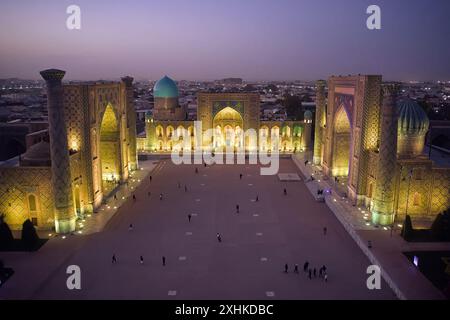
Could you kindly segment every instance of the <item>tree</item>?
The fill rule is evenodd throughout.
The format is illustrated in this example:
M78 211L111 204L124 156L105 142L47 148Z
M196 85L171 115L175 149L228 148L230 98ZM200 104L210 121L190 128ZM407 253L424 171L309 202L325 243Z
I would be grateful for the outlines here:
M35 228L32 222L28 219L23 223L22 228L22 235L21 239L23 244L26 249L33 250L38 245L39 239Z
M448 210L442 213L437 215L431 227L431 232L433 236L434 239L441 241L450 241L450 209L448 209Z
M303 120L303 113L302 102L301 97L288 94L284 95L283 103L282 103L286 110L288 117L294 120Z
M406 215L405 220L402 227L401 236L407 241L411 241L413 237L413 233L414 231L412 224L411 217L408 215Z
M9 247L13 242L14 240L12 233L8 225L5 220L5 214L0 214L0 249L5 249Z

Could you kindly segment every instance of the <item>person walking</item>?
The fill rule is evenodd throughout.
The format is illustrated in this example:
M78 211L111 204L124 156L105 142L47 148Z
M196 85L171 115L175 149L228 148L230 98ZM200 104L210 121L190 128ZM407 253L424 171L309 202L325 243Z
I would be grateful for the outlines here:
M317 276L317 271L316 266L313 270L313 275L315 279Z
M260 201L259 200L259 196L257 194L255 201L256 202Z
M133 230L133 224L130 224L128 230L131 231Z
M116 255L114 254L113 253L112 260L112 264L115 264L117 261Z
M164 194L160 193L160 200L163 200L163 195Z
M185 192L189 191L187 189L187 185L185 185L184 188Z
M284 267L284 273L288 273L288 264L286 263Z
M327 235L327 227L324 227L323 230L323 234L326 235Z
M223 241L222 240L220 233L216 233L218 234L216 236L219 243Z
M287 194L287 190L288 189L284 188L284 193L285 197Z
M309 263L307 260L304 264L303 268L304 272L307 272L309 264Z
M178 188L181 188L181 185L179 181L178 184Z
M240 180L242 180L243 175L244 174L240 173Z
M114 200L117 200L117 196L118 195L114 194Z
M162 265L165 266L166 264L166 257L164 256L162 256Z
M312 279L312 269L309 269L308 271L308 275L309 279Z
M152 182L152 176L150 174L149 179L149 181Z
M239 213L239 210L240 208L238 204L236 206L236 213Z
M136 197L133 193L133 201L136 201Z
M195 169L195 173L198 174L198 171L199 173L197 166Z
M328 278L328 276L326 272L324 275L324 281L327 282Z
M142 255L140 257L140 263L141 265L144 264L144 259Z
M298 274L299 273L298 264L295 264L294 269L294 273Z
M307 167L308 161L307 159L304 163L305 167L306 165Z
M151 195L151 193L152 192L148 191L148 197L152 196Z
M191 221L191 216L192 218L191 214L188 214L188 218L189 224Z

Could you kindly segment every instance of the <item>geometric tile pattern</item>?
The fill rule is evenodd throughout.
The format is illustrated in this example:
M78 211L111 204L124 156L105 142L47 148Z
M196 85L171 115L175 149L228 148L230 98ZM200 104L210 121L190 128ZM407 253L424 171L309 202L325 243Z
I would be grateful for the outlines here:
M384 86L383 89L384 94L381 118L381 132L379 152L380 156L378 160L377 171L377 176L373 199L373 203L372 212L378 214L373 218L378 219L375 223L389 224L394 213L394 207L395 171L397 159L396 155L397 145L397 123L396 104L397 100L396 95L397 88L393 86Z

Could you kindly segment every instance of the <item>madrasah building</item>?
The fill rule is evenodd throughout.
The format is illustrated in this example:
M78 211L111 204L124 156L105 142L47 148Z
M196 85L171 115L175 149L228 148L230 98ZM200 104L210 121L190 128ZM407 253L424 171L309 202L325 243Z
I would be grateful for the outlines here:
M132 172L138 169L138 152L169 152L177 148L195 150L209 148L218 151L228 149L252 151L252 147L265 152L277 151L293 153L312 151L314 164L320 167L326 175L336 177L345 182L348 197L356 204L371 208L373 224L388 225L408 214L414 217L432 217L450 207L450 168L439 168L422 153L429 122L423 110L413 101L397 101L396 88L388 87L382 92L381 76L331 77L328 82L328 97L325 96L326 81L317 81L315 128L313 133L313 114L306 110L303 121L260 121L260 99L258 93L198 93L197 121L201 122L202 134L196 132L194 121L187 121L186 110L178 104L178 88L174 81L166 76L156 83L154 89L154 112L146 116L144 136L137 137L133 93L133 77L124 77L121 82L62 84L65 71L50 69L40 72L47 84L49 124L47 137L29 146L25 153L0 165L0 211L12 229L20 229L23 222L28 218L40 229L66 233L74 231L77 219L88 213L94 213L119 183L126 183ZM257 141L254 145L243 132L257 128ZM211 129L214 134L204 139L203 132Z

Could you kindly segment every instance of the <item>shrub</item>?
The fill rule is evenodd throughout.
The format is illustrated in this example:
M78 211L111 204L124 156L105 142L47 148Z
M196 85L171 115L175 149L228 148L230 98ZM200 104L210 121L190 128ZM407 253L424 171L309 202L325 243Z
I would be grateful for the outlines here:
M436 240L443 241L450 241L450 210L449 210L437 215L433 223L431 228L431 232L433 236Z
M23 246L27 249L30 250L35 249L39 242L39 238L38 236L35 228L32 222L28 219L23 223L22 228L22 234L21 238Z
M413 238L414 229L413 228L411 218L409 215L406 215L405 220L402 227L401 236L407 241L411 241Z
M14 240L12 233L8 225L5 221L5 215L1 213L0 218L0 249L5 249L9 247L10 247Z

